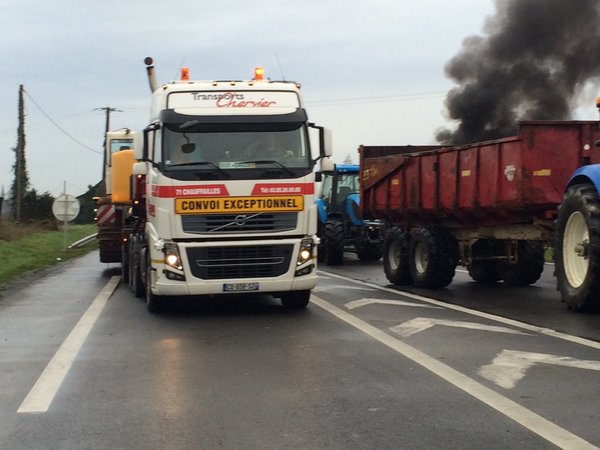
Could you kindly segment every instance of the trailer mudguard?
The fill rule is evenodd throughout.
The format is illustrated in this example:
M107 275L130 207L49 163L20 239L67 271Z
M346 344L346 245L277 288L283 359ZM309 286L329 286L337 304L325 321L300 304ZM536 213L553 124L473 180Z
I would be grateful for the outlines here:
M571 177L565 190L572 186L576 184L591 183L595 186L597 192L600 193L600 164L593 164L591 165L583 166L579 168L575 171Z

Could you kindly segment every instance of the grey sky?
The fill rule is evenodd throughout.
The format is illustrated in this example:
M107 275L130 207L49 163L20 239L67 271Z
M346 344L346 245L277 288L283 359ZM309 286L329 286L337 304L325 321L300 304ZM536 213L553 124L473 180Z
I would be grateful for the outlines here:
M255 66L264 66L269 78L300 81L310 120L333 130L335 160L341 161L350 153L356 162L358 144L432 144L437 128L450 125L444 117L444 97L453 84L444 76L444 64L459 51L463 38L481 33L486 17L495 13L493 0L399 0L341 1L317 0L242 2L212 2L193 0L166 1L2 0L0 20L3 38L0 47L1 72L0 103L0 184L8 191L12 178L13 151L16 142L18 85L23 83L29 96L58 124L85 147L65 135L26 97L27 164L31 183L38 191L59 195L66 179L69 193L79 195L100 179L102 156L86 147L101 151L104 113L93 109L108 106L123 110L113 114L111 128L144 128L149 116L150 93L143 63L144 56L153 56L159 83L177 78L180 66L190 67L191 79L249 79ZM592 99L585 118L595 118Z

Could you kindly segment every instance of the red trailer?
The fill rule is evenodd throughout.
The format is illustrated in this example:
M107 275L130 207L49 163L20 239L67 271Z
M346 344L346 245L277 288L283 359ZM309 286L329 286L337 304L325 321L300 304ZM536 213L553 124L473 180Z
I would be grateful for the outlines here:
M409 146L387 147L363 146L359 147L361 174L361 207L364 219L384 219L388 225L384 245L384 269L389 280L396 284L413 284L418 287L444 287L452 281L457 263L466 266L474 280L482 282L502 281L512 285L534 284L542 273L544 261L544 245L554 245L559 289L571 308L578 310L591 307L600 293L600 203L598 196L600 181L600 149L595 144L600 138L598 123L590 121L564 122L520 122L517 136L499 140L454 147Z

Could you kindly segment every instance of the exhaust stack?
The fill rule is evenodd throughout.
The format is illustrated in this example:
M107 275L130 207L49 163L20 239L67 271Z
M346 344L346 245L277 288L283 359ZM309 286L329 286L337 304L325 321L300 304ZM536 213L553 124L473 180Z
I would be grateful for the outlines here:
M153 60L151 57L147 57L143 60L147 67L146 68L148 77L149 85L150 88L152 93L156 90L157 87L155 71L154 72Z

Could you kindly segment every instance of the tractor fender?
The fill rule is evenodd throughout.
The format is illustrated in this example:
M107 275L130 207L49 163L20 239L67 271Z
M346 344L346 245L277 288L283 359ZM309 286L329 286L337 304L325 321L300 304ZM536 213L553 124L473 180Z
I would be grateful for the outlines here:
M595 187L597 192L600 193L600 164L593 164L591 165L583 166L579 168L574 172L569 181L565 189L565 191L570 187L574 185L592 183Z

